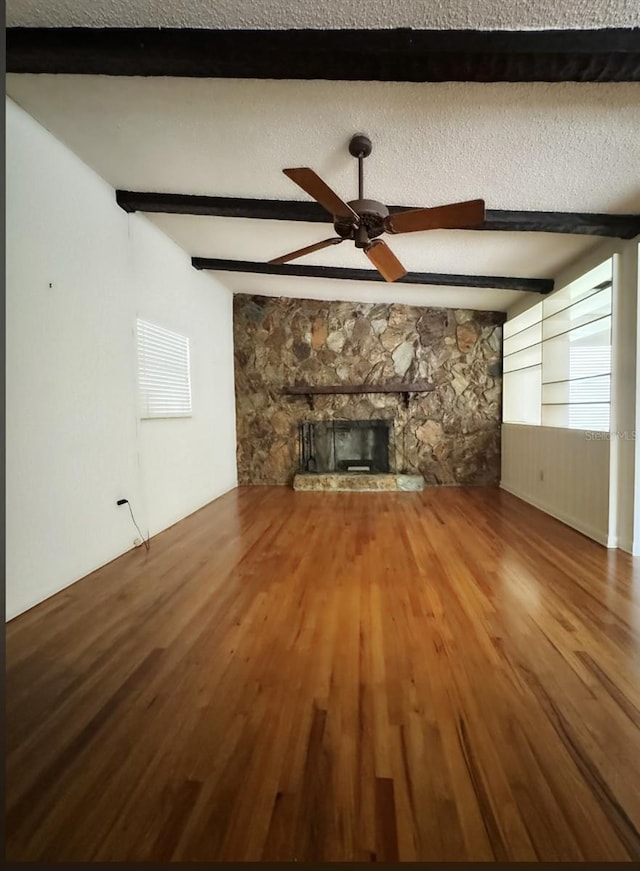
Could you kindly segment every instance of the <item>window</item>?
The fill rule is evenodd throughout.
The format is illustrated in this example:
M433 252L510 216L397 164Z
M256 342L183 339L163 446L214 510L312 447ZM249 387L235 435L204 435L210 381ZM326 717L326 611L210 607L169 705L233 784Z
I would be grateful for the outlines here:
M503 420L509 422L538 425L541 421L541 396L542 362L541 339L542 332L541 317L541 306L537 305L504 324L503 359Z
M608 431L610 426L612 265L609 261L505 324L503 418L505 422L533 424L556 427L591 430Z
M188 338L138 318L137 323L138 366L138 378L140 397L140 417L145 418L166 418L190 416L192 412L190 376L190 351Z

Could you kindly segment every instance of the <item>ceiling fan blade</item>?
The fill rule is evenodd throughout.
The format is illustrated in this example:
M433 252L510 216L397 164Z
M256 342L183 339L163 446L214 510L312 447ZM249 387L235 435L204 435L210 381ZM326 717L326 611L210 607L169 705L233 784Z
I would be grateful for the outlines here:
M484 221L485 202L481 199L469 201L432 208L418 209L395 213L388 216L385 221L385 229L391 233L401 233L437 229L460 229L480 226Z
M339 237L333 237L305 247L273 259L267 262L273 264L282 264L318 250L341 243L343 239Z
M403 277L407 272L405 268L385 242L378 239L370 243L364 250L367 256L386 281L393 282Z
M311 169L306 167L283 169L284 175L286 175L326 209L332 216L339 217L352 218L359 220L357 213L346 203Z

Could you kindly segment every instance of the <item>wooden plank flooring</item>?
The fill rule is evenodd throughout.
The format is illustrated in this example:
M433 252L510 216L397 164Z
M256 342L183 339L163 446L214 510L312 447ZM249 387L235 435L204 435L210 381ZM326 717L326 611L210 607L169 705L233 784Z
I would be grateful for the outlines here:
M134 550L10 623L8 627L7 728L7 854L12 860L73 861L356 860L627 860L640 858L640 573L626 554L605 549L505 493L494 489L429 489L420 494L296 493L287 488L253 488L234 491L152 540L152 551Z

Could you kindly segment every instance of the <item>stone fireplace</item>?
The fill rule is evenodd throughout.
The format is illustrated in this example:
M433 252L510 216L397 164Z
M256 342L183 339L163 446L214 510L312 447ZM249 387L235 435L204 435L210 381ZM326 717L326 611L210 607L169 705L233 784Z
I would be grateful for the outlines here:
M316 464L366 465L379 456L375 433L387 431L389 473L422 476L428 485L485 485L499 482L500 461L502 313L383 304L334 302L234 295L234 334L238 477L241 484L289 484L313 457ZM357 385L401 386L389 393L350 389ZM402 385L429 384L429 391L402 391ZM326 394L307 396L307 387L326 388ZM312 450L304 440L315 439ZM344 394L333 389L343 384Z

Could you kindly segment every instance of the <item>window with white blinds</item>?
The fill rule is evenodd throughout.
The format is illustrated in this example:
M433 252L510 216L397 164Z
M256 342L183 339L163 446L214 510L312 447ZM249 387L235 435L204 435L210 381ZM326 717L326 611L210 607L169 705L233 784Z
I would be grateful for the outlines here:
M504 324L503 355L503 418L505 422L539 425L541 421L541 401L542 355L541 344L542 328L541 319L542 315L541 306L538 305Z
M503 420L507 422L589 430L608 431L610 427L611 356L611 319L612 303L611 274L612 264L609 260L578 282L573 283L505 324L504 347Z
M141 418L169 418L190 416L192 412L190 374L190 355L189 338L138 318L137 323L138 377Z

